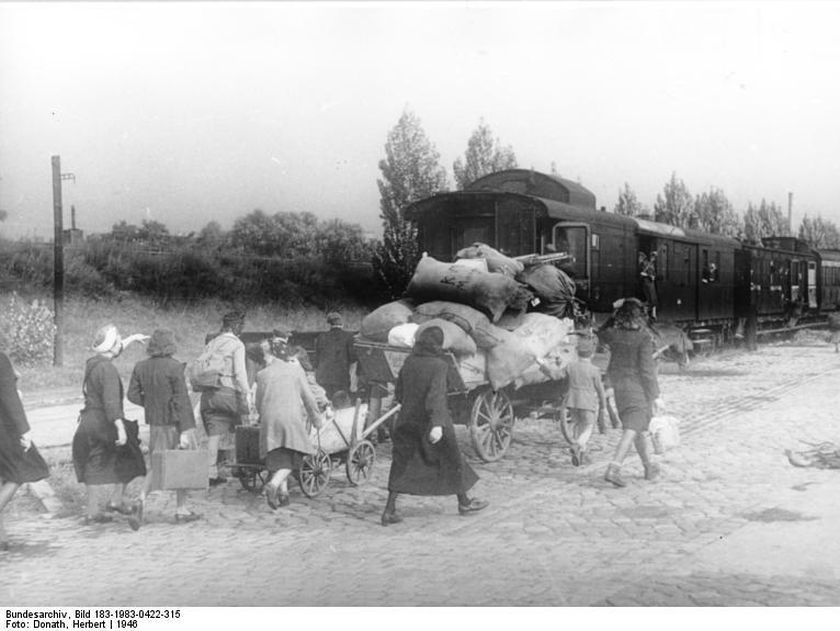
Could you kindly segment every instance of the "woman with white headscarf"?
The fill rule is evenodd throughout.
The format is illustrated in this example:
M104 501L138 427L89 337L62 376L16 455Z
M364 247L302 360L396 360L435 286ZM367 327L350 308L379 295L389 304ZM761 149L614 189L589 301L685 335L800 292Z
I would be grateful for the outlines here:
M114 520L108 512L129 515L132 528L139 528L139 520L133 517L133 508L124 503L123 494L126 486L133 478L145 475L145 464L139 446L136 422L125 423L123 407L123 386L118 371L112 362L128 344L136 340L144 341L148 336L134 335L123 340L115 326L107 325L96 333L92 349L96 354L87 360L83 385L84 407L80 414L78 426L74 436L72 449L74 465L78 481L87 485L87 498L86 523L102 523ZM99 504L104 486L110 487L111 493L104 514Z

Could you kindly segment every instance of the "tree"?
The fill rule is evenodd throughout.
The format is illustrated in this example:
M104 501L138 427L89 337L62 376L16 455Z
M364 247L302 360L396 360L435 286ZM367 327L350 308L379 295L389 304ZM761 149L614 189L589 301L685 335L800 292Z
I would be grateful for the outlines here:
M823 219L820 215L810 219L807 214L803 218L799 228L798 238L805 240L812 247L817 249L824 248L840 248L840 234L837 227L832 221Z
M690 227L715 234L719 234L736 238L742 235L743 229L741 220L722 190L712 187L708 193L705 192L695 198L694 211Z
M419 118L407 109L388 135L385 147L386 158L378 162L383 178L377 180L380 196L381 218L383 222L383 240L377 244L373 257L373 266L385 289L393 297L401 295L410 279L420 255L416 227L404 217L404 211L410 203L447 189L445 169L439 164L439 154L422 129Z
M635 192L630 188L629 184L625 182L623 190L619 191L618 199L613 212L620 215L635 217L650 215L649 209L639 202Z
M690 227L690 223L694 208L694 201L684 182L676 178L676 174L672 173L671 179L665 184L662 195L658 194L654 208L655 220L661 222L684 228Z
M464 160L457 158L453 165L454 176L457 190L463 190L472 182L486 175L507 169L515 168L517 164L515 155L510 145L502 147L499 138L494 139L490 129L482 117L478 126L469 138Z
M774 202L768 203L763 198L757 208L752 202L748 203L748 207L744 215L744 240L750 243L760 244L763 237L789 235L787 220L780 209Z
M224 244L226 234L219 223L215 221L210 221L202 228L198 235L197 239L200 244L212 247L218 247Z

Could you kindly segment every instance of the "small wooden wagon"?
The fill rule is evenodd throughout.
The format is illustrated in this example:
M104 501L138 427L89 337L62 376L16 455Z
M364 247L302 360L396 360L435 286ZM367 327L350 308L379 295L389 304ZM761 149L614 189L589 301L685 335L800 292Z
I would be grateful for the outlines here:
M317 496L328 486L335 464L343 462L348 480L353 485L360 485L370 477L375 461L375 447L368 438L379 426L398 411L398 407L391 410L376 422L364 427L367 405L357 401L356 407L337 410L326 421L320 429L310 427L310 438L317 449L314 454L304 456L300 469L294 472L303 493L310 498ZM259 457L259 426L247 426L236 428L236 463L231 467L244 489L258 493L270 478L270 472L266 469L264 460Z

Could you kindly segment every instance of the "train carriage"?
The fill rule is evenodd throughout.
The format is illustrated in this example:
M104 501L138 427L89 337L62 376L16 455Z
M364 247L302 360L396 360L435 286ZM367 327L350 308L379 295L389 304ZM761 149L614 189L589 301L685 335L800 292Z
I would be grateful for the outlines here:
M731 238L616 214L597 207L594 194L580 184L559 177L522 169L512 169L481 177L462 191L442 193L416 202L407 209L407 216L417 224L421 248L441 260L453 260L457 251L475 242L484 242L511 256L546 252L549 246L572 257L559 266L575 280L578 298L595 314L608 314L617 298L640 294L639 254L657 253L656 269L659 318L697 328L709 327L726 334L734 323L755 311L761 320L781 320L819 307L818 255L800 240L789 237L769 239L761 246L746 246ZM822 265L837 270L836 296L831 295L832 304L840 299L840 251L823 257Z

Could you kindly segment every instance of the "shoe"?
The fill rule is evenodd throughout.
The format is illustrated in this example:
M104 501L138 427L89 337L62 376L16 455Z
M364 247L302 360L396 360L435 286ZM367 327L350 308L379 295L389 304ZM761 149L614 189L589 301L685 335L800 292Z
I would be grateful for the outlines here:
M490 502L476 499L471 499L468 504L464 505L459 503L458 510L460 515L464 516L472 514L482 510L488 506Z
M604 479L612 484L617 487L626 487L626 482L621 478L620 468L616 466L611 464L609 465L605 474Z
M267 485L265 489L266 500L268 505L272 510L276 510L279 506L278 499L278 488Z
M652 462L644 466L644 478L649 481L655 479L659 476L660 472L660 468L659 464Z
M222 477L217 477L213 478L209 478L209 485L210 487L214 487L218 486L227 482L227 479Z
M175 520L176 524L181 524L193 522L201 519L201 515L190 511L191 512L180 514L182 513L175 513Z
M579 445L572 445L570 449L571 453L571 460L572 464L576 467L580 466L581 462L581 449Z
M85 516L84 521L84 525L110 523L114 521L113 516L101 513L91 516Z
M118 513L125 516L133 515L137 511L136 505L132 506L127 506L126 504L116 505L110 503L106 505L106 511L109 512Z
M386 511L382 513L381 521L381 525L386 526L402 522L403 518L394 511L390 512Z

